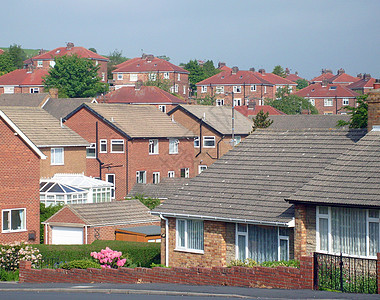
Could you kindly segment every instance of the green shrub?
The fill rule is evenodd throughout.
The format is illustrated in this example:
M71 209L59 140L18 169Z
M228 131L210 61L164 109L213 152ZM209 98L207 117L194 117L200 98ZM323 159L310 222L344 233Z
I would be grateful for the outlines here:
M252 259L248 258L243 261L241 260L232 260L228 266L229 267L235 266L250 267L251 267L259 265Z
M166 266L163 264L159 264L153 263L149 266L152 268L155 267L159 267L170 268L170 266Z
M0 248L0 268L6 271L14 271L18 269L20 260L27 260L32 262L32 267L34 268L39 267L42 261L42 255L40 254L38 249L33 247L29 245L21 244L11 244L7 245L2 245Z
M41 223L45 221L57 212L63 207L63 204L59 204L47 206L44 205L46 204L40 203L40 243L43 244L44 242L44 225Z
M80 260L73 260L69 262L63 263L64 264L60 265L60 268L65 269L80 269L95 268L100 269L101 267L102 266L98 263L92 260L87 259L84 259Z
M255 262L253 259L248 258L244 261L240 260L232 260L228 266L229 267L235 266L250 267L259 266L268 267L272 267L283 266L290 267L299 268L300 265L298 260L280 261L268 261L260 263Z
M5 271L4 269L0 269L0 281L18 281L19 279L19 270L13 271Z

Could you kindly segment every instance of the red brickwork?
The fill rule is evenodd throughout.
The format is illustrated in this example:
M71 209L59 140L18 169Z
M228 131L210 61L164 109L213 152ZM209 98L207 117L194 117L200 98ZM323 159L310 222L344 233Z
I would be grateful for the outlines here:
M295 204L295 213L294 246L294 259L300 259L301 256L311 256L316 250L316 207L313 205Z
M313 289L313 257L302 257L300 261L300 268L280 267L273 268L263 267L255 267L251 268L237 267L227 268L223 267L203 268L199 267L185 268L140 268L130 269L126 268L112 269L89 269L85 270L75 269L70 270L58 269L54 270L50 269L44 269L40 270L32 269L30 261L20 261L20 282L44 283L49 282L84 283L122 283L126 284L145 283L167 283L197 285L236 286L258 288L305 289Z
M331 99L333 104L331 105L333 106L325 106L324 100L326 99L322 98L315 98L315 106L319 113L320 114L339 114L348 112L344 109L342 109L342 108L347 105L343 105L343 98L325 98L327 99ZM347 98L349 101L349 106L356 107L356 99L354 98Z
M367 101L368 99L368 131L372 130L373 125L380 125L380 90L378 89L370 92Z
M24 93L25 94L30 93L31 88L37 88L39 89L39 93L41 93L45 92L43 88L43 86L39 86L37 85L35 86L31 86L23 87L15 86L14 89L14 94L20 93ZM0 87L0 95L3 94L4 94L4 87Z
M0 225L3 221L2 219L3 215L2 210L7 209L15 209L26 208L26 230L20 232L0 233L0 244L18 242L39 243L39 235L40 231L39 226L40 215L39 210L39 190L40 168L40 159L18 135L0 118L0 198ZM35 231L35 240L28 240L28 232Z

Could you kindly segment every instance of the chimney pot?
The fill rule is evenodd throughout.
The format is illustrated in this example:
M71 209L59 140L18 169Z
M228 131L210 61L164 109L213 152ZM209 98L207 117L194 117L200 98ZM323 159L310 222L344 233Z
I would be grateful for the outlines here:
M239 70L240 69L236 66L235 66L233 67L232 68L232 74L236 74Z
M346 72L345 71L343 68L340 68L337 72L338 75L340 75Z
M252 66L249 70L249 71L254 72L255 72L255 68L253 67Z
M226 66L226 63L224 62L219 62L218 64L218 68L221 69L221 68Z
M70 42L68 42L67 45L66 49L69 50L70 50L74 47L74 43Z
M321 87L327 87L328 83L328 80L324 78L322 81L321 85L323 86Z
M266 73L265 72L265 69L259 69L258 72L262 74Z

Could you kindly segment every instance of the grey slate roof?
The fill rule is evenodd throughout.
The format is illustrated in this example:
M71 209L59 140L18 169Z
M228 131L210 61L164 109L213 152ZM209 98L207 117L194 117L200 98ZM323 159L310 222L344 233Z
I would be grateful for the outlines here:
M173 109L169 114L173 111L177 109L182 109L188 112L194 116L199 119L203 119L204 122L222 134L231 134L232 130L232 107L218 106L194 105L179 105L178 107ZM234 130L237 135L241 134L248 135L252 130L253 122L235 109L234 116Z
M118 201L98 203L78 204L68 205L71 210L78 215L81 219L85 221L85 224L94 226L97 225L114 225L131 224L153 222L160 221L160 218L150 215L149 209L138 200L128 200L124 201Z
M60 121L55 118L41 108L31 107L0 107L0 108L25 135L38 147L63 146L89 146L88 142L75 132L65 126L61 127Z
M326 167L326 169L305 185L293 195L289 197L289 201L296 202L334 204L350 206L365 206L380 207L380 131L371 131L356 144Z
M166 199L172 196L187 183L189 182L189 178L162 178L159 184L152 184L150 183L146 184L136 183L131 190L128 196L131 197L138 195L142 195L146 197L161 199Z
M310 129L308 128L317 129L335 129L338 121L339 120L349 121L350 117L349 115L273 115L268 118L274 121L273 122L268 129L273 130L289 130Z
M58 119L65 117L67 115L78 107L83 103L90 103L92 102L94 98L51 98L41 107L48 112L53 116Z
M15 94L1 94L0 97L0 106L16 106L35 107L39 107L48 99L49 95L48 93L31 93L33 94L28 93L28 94L17 93Z
M198 176L194 178L175 195L153 210L153 214L162 214L168 216L181 216L193 217L200 216L211 219L216 219L228 221L243 221L255 223L264 223L277 222L284 224L290 221L294 216L293 206L283 200L295 192L320 172L337 157L364 135L366 131L323 130L281 131L257 130Z
M161 226L153 225L149 225L147 226L143 226L128 228L118 228L119 230L123 230L131 232L144 234L148 236L156 235L160 235L161 233Z

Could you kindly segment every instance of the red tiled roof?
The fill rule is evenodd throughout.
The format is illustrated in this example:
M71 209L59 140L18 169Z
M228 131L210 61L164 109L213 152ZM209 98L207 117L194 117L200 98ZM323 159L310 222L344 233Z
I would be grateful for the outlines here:
M329 80L330 83L336 84L340 84L345 83L347 84L355 82L360 80L360 78L352 76L348 74L344 73L340 74L338 74L333 77L332 76Z
M247 117L251 115L257 115L262 109L264 113L269 113L269 115L286 115L286 114L279 110L271 106L267 105L256 105L254 109L249 109L247 105L243 105L245 106L235 106L235 109Z
M334 74L330 73L324 73L312 79L311 82L322 82L322 80L326 79L328 80L333 77L334 77Z
M254 72L255 75L275 85L280 85L278 84L285 85L296 85L295 83L287 79L280 76L276 75L272 73L266 73Z
M369 80L366 80L362 79L355 82L347 86L347 88L354 89L369 88L373 88L373 86L376 80L375 78L369 78Z
M153 86L142 86L138 91L135 87L123 87L105 95L105 99L104 99L106 103L117 103L140 104L185 104L187 102L157 87Z
M287 75L286 79L292 81L292 82L296 82L298 80L303 79L305 78L302 78L296 74L290 74L288 75Z
M232 73L232 69L226 67L230 70L223 71L217 74L197 83L196 86L209 85L237 84L241 85L246 84L264 84L271 85L271 83L257 76L251 71L239 71L235 73Z
M31 59L36 60L49 60L57 56L71 55L75 54L80 57L85 58L89 58L99 60L109 61L108 58L102 56L87 49L83 47L73 47L69 48L65 47L60 47L42 54L36 56Z
M43 85L42 81L43 81L42 77L48 74L48 70L44 69L36 69L32 72L30 73L29 74L28 69L17 69L0 77L0 86L8 85L13 86L31 86L29 85L37 86L41 86Z
M4 50L2 49L0 49L0 55L4 53Z
M225 71L232 71L232 69L231 68L227 66L222 66L224 67L219 68L220 70Z
M311 85L310 85L294 93L296 95L301 96L299 97L318 98L318 97L325 98L331 98L335 97L342 98L351 98L359 96L359 94L344 86L335 84L328 84L327 86L323 87L321 83L316 83Z
M111 73L130 72L138 73L143 72L158 72L156 71L165 72L177 72L189 74L188 71L165 60L155 57L151 60L147 59L142 59L141 57L137 57L126 61L118 65L116 69Z

